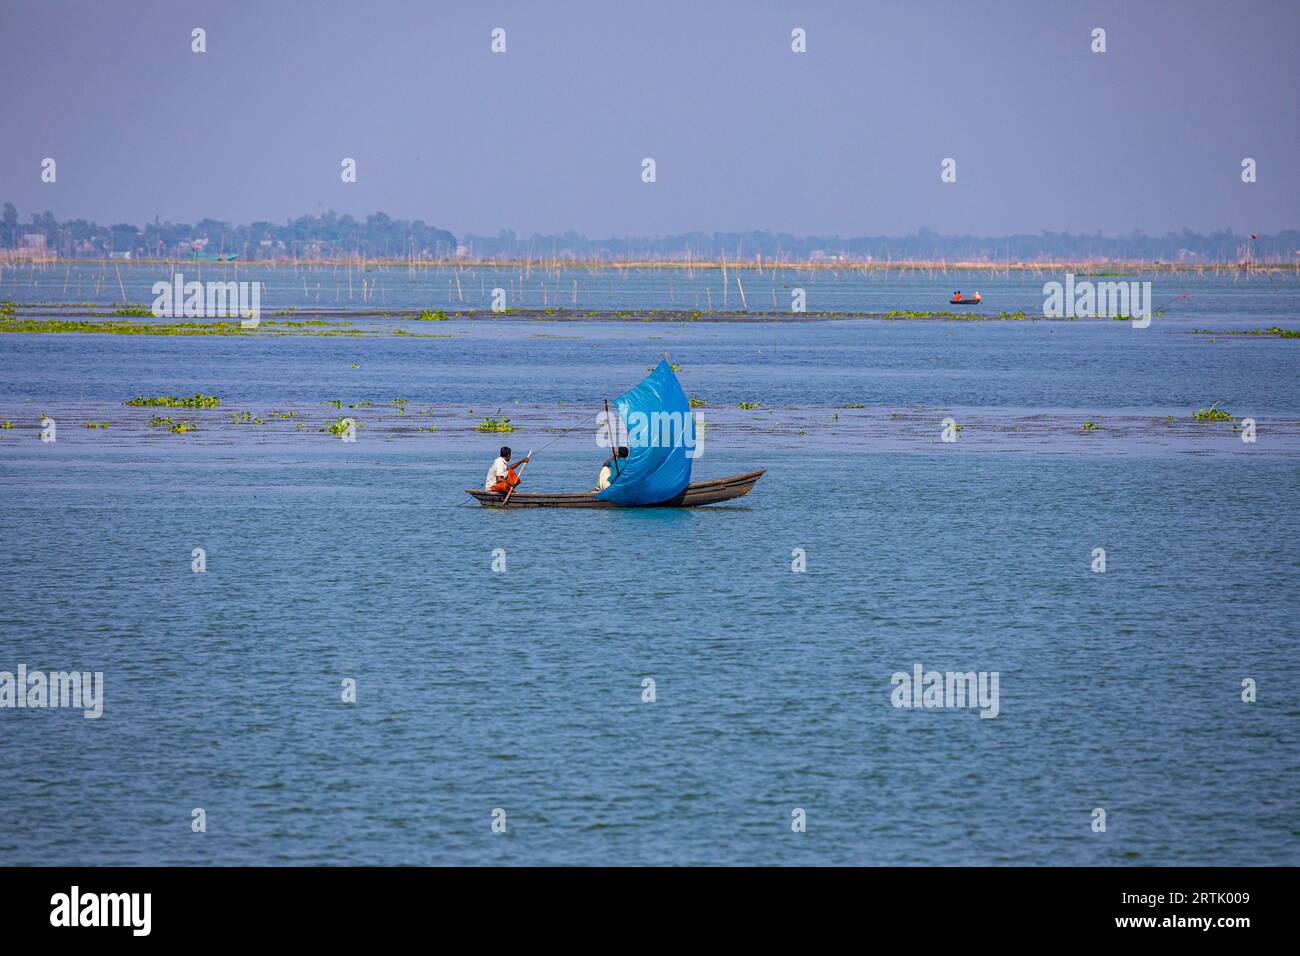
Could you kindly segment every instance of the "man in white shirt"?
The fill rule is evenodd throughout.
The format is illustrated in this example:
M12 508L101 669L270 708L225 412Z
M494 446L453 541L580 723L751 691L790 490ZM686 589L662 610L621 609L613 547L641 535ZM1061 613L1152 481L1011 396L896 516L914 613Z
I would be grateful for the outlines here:
M620 446L617 450L616 455L607 460L603 465L599 474L597 486L592 493L598 493L608 488L612 482L618 478L621 473L627 466L627 458L630 450L625 446Z
M509 462L511 450L508 446L503 446L500 450L500 455L492 464L488 470L485 480L484 490L489 492L506 493L513 487L509 480L514 468L528 461L528 456L514 463ZM518 484L519 479L516 474L514 484Z

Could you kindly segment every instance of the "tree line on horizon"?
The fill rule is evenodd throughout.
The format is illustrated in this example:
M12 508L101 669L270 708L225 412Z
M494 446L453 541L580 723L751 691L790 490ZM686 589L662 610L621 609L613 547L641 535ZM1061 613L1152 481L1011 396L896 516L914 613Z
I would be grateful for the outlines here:
M1300 251L1300 230L1286 230L1270 236L1241 235L1225 228L1204 235L1186 229L1151 237L1136 229L1124 237L1049 231L989 238L971 235L942 235L923 227L913 234L902 236L803 236L767 231L692 233L655 237L591 239L576 234L519 236L506 229L493 238L468 234L461 241L474 257L512 259L563 257L622 260L717 260L724 257L735 262L755 259L805 261L989 261L994 262L1090 260L1114 260L1176 262L1296 262Z
M360 219L330 211L318 216L306 215L277 224L265 220L237 226L207 217L194 224L156 220L142 227L126 223L105 226L82 218L59 222L49 211L31 215L29 222L21 224L15 204L5 203L0 214L0 245L11 250L33 245L29 237L41 237L37 244L64 257L102 257L129 252L133 258L182 256L191 253L238 255L250 259L288 257L343 257L347 256L445 258L455 255L457 240L453 233L418 220L393 219L380 211Z
M1273 235L1245 236L1224 228L1204 235L1187 229L1151 237L1136 229L1123 237L1048 231L999 237L939 234L923 227L906 236L799 236L769 231L687 233L665 236L591 239L578 233L517 235L514 230L502 230L495 236L466 235L458 240L453 233L418 220L394 219L379 211L360 219L330 211L317 216L307 215L276 224L265 220L237 226L207 217L193 224L154 221L142 227L124 223L106 226L83 219L59 221L47 210L21 223L15 204L6 202L0 215L0 248L18 249L35 245L68 258L131 254L132 258L182 256L193 253L238 255L243 259L368 257L441 259L454 257L512 259L562 258L628 260L734 260L856 261L925 260L1009 262L1043 260L1138 260L1172 262L1295 262L1300 252L1300 230L1285 230Z

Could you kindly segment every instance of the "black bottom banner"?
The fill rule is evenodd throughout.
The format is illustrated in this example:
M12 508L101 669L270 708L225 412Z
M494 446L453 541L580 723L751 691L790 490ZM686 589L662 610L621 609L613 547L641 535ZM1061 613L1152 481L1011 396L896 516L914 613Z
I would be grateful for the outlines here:
M1065 938L1099 935L1159 935L1184 940L1194 935L1226 944L1252 930L1283 925L1282 909L1296 875L1295 869L643 869L547 869L44 868L0 870L0 913L7 942L34 935L51 940L76 932L78 942L121 939L211 942L230 940L339 941L344 924L365 932L365 938L476 924L491 935L603 935L603 929L660 932L681 923L734 938L771 933L783 924L814 933L843 930L873 937L908 936L920 940L931 930L950 940L962 925L996 932L999 939L1039 939L1044 930Z

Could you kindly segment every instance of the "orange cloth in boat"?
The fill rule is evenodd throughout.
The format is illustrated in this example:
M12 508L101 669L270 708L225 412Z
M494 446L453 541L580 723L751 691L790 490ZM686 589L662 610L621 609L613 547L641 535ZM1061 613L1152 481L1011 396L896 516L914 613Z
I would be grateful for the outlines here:
M504 494L515 488L520 484L521 480L517 473L512 469L508 469L506 477L496 482L489 490L497 493Z

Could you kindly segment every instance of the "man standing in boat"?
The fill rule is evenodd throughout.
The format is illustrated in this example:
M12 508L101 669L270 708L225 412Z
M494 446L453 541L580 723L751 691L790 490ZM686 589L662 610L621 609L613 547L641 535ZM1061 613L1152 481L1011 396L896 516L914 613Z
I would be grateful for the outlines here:
M506 494L520 483L520 478L514 469L530 460L526 457L513 463L508 462L512 451L508 446L502 446L500 450L500 455L492 464L488 470L485 481L484 491Z
M598 493L608 488L613 481L617 479L621 472L625 468L629 450L627 446L619 446L616 455L607 460L603 464L599 474L597 486L592 493Z

